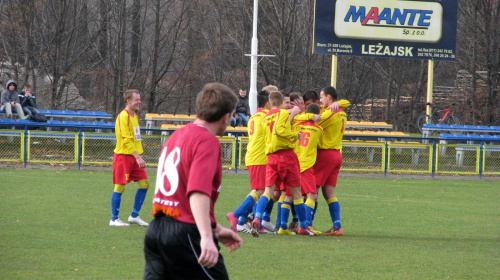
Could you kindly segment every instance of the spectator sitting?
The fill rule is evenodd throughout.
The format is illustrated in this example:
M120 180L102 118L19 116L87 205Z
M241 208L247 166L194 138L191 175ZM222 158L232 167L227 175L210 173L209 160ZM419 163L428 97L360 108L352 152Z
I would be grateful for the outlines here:
M24 90L22 91L21 92L19 96L24 113L32 118L34 113L35 114L40 114L39 110L37 109L36 108L36 98L35 94L31 90L31 85L27 84L24 85Z
M231 117L230 126L235 127L239 124L238 123L236 117L238 117L236 113L235 112L234 116Z
M25 117L20 101L17 90L17 85L15 81L10 79L7 83L6 91L5 89L1 94L1 109L6 111L8 119L9 118L13 118L12 113L12 107L14 107L20 119L29 119L29 115Z
M241 124L246 127L250 116L250 112L249 101L246 90L240 89L238 99L239 97L239 101L236 107L234 118L236 119L236 125L240 125Z

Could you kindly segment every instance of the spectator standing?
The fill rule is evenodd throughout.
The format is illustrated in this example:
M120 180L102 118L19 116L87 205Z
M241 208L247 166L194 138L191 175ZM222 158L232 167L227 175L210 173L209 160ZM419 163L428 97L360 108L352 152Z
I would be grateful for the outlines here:
M239 99L235 112L234 117L236 120L236 126L242 124L242 126L247 126L248 120L250 116L250 112L249 101L246 90L240 89L239 92L238 101Z
M145 227L149 224L140 218L139 213L144 201L149 186L148 179L145 168L146 164L141 155L143 153L142 140L137 112L141 103L141 97L138 90L132 89L124 92L124 100L127 107L118 114L115 125L116 143L113 159L113 175L114 191L111 197L111 215L110 226L130 226L118 218L122 195L125 190L125 186L131 181L137 181L139 187L136 193L132 212L128 219L129 223L134 223Z
M219 251L218 241L227 247L231 253L242 245L242 240L239 235L228 228L222 227L215 219L214 208L221 189L222 172L221 151L220 143L216 136L222 136L229 122L237 101L236 94L227 86L217 83L209 83L198 93L196 101L196 120L173 133L162 148L159 160L153 206L154 218L147 230L144 243L145 269L143 279L229 279L223 258Z
M13 80L8 80L6 89L1 94L1 109L6 111L8 118L13 118L12 113L12 108L16 108L15 109L20 119L26 119L30 116L25 116L20 102L19 95L17 91L17 83Z
M25 83L23 91L20 92L19 96L21 105L23 109L24 113L32 118L34 114L40 114L39 110L36 107L36 95L32 91L31 85Z

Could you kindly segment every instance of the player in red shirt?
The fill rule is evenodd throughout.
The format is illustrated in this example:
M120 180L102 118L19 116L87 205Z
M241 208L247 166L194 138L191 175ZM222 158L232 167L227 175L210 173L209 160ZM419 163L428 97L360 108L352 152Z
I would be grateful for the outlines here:
M222 255L219 252L219 241L232 252L241 246L242 240L235 232L218 224L214 215L214 206L221 188L222 170L220 143L216 136L222 136L230 121L237 102L237 97L231 89L224 85L216 83L210 83L198 94L196 104L197 118L194 123L189 124L173 133L162 149L159 160L153 206L154 219L150 224L145 236L144 249L146 262L145 266L144 279L229 279Z

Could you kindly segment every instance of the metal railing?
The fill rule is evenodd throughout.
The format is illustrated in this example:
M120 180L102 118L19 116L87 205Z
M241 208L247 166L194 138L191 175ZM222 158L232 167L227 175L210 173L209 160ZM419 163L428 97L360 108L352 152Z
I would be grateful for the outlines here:
M441 144L439 138L385 137L361 136L349 137L344 137L342 152L343 158L342 170L347 171L381 173L385 175L392 173L419 174L427 174L431 176L438 174L464 174L481 176L486 175L500 175L500 140L468 142L457 139L453 142L447 141L447 144ZM54 131L58 127L52 127L50 131L42 130L46 127L34 129L25 126L24 130L0 130L0 162L22 162L25 168L30 163L49 163L76 164L79 170L82 165L96 165L111 166L116 138L113 133L101 133L95 132L95 127L82 127L70 129L75 131ZM224 168L234 169L235 173L246 168L244 160L248 141L248 137L243 137L244 133L236 132L231 132L229 136L219 137L222 149L222 160ZM143 157L149 166L156 166L160 150L172 131L154 129L148 130L144 129L142 133L144 150Z

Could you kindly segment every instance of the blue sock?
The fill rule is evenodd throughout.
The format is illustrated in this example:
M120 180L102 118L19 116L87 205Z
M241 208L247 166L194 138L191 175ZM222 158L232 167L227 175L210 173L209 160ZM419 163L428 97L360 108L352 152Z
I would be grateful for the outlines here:
M317 210L318 204L318 202L315 202L315 206L313 211L312 213L311 222L311 226L314 220L315 215Z
M233 213L234 216L237 217L243 216L246 212L248 216L248 214L251 210L255 204L255 202L254 198L250 195L248 195L241 204ZM246 215L245 218L246 220Z
M292 207L291 203L284 201L281 205L281 217L280 222L282 223L278 226L283 229L287 229L287 225L290 212L290 211Z
M244 225L246 222L247 216L240 216L238 219L238 223L236 224L240 225Z
M292 214L292 222L298 222L299 220L299 219L296 212L295 206L293 203L291 208Z
M270 221L270 217L274 204L274 200L272 199L270 199L266 207L265 211L263 215L263 220L266 221Z
M331 218L333 222L333 228L336 230L341 228L340 215L340 205L336 197L329 199L329 201L330 201L328 205Z
M114 192L113 191L111 198L111 210L112 214L111 219L114 220L118 218L120 206L121 204L121 199L122 193Z
M146 196L147 192L148 189L145 189L139 188L136 193L135 198L133 209L131 216L135 218L136 217L139 215L139 212L142 207L144 201Z
M254 218L258 218L261 223L262 217L262 216L266 208L269 201L269 197L265 196L267 195L262 195L259 199L257 203L256 209L254 213Z
M278 201L277 206L277 211L276 226L279 227L280 227L281 223L281 210L282 202Z
M294 201L294 207L298 217L300 227L305 228L307 228L307 219L306 208L305 204L301 201L300 202L302 203L298 203Z

